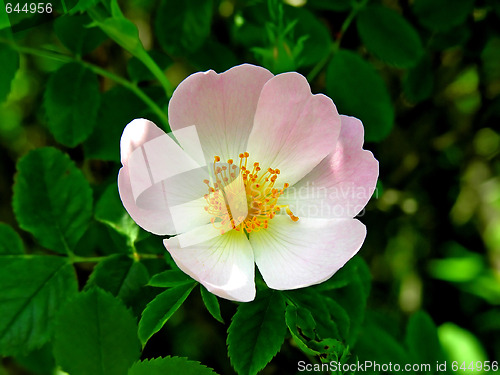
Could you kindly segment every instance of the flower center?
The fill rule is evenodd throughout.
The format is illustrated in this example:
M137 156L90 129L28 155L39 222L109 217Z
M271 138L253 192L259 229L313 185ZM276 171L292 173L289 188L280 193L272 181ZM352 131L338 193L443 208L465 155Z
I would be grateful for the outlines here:
M248 233L255 232L268 227L268 222L275 217L283 208L294 222L299 220L291 211L287 205L278 205L277 202L279 198L290 185L286 182L281 189L275 187L280 170L269 168L263 172L260 167L258 162L253 163L253 167L248 167L249 152L239 154L239 168L230 158L226 163L222 163L219 156L214 157L213 173L215 181L211 187L209 180L203 180L208 187L208 193L204 197L207 203L205 210L212 215L211 222L222 234L231 229Z

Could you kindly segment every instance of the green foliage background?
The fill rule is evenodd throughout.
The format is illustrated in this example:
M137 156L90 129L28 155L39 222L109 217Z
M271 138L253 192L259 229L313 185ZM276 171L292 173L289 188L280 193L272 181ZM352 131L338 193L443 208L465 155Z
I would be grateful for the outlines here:
M380 364L431 364L431 373L437 372L434 364L446 361L448 374L457 360L458 373L486 373L484 363L500 360L500 131L500 3L495 0L245 0L80 0L51 2L51 12L33 14L21 11L27 2L0 2L0 334L0 374L179 374L298 374L298 362L313 363L375 361ZM211 69L220 72L244 62L262 65L276 74L294 69L308 78L313 91L330 95L341 113L359 117L365 125L366 144L380 162L380 177L376 193L359 219L367 225L368 237L359 254L327 282L314 287L288 292L270 291L258 277L258 299L245 305L218 299L177 269L158 238L143 231L129 218L119 199L116 182L119 165L119 139L124 126L134 118L146 117L168 131L167 104L176 85L193 72ZM21 10L6 14L7 3Z

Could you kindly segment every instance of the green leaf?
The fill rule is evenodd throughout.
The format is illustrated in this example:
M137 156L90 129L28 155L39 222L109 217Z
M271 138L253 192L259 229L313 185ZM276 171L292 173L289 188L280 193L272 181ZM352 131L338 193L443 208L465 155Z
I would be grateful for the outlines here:
M316 331L320 339L333 338L337 338L340 336L336 322L332 320L328 308L325 297L324 297L313 288L306 288L286 292L286 296L293 301L296 306L306 309L311 313L316 323Z
M74 14L78 12L82 12L87 10L93 7L98 4L100 0L78 0L77 4L71 9L70 14Z
M205 42L196 52L189 55L189 62L198 70L203 71L212 69L218 72L221 72L229 69L234 66L238 65L240 62L231 48L226 45L219 42L213 38L208 38Z
M0 354L7 355L26 353L40 346L49 340L52 333L54 318L61 306L76 293L78 288L74 269L64 258L49 256L2 256L0 260L0 308L1 312L0 327Z
M4 223L0 223L0 255L16 255L25 253L24 246L22 240L17 232L13 228L8 225Z
M149 286L160 287L172 287L189 284L193 283L193 279L183 272L179 270L167 270L154 275L148 283Z
M464 362L468 364L472 362L480 361L484 363L488 358L486 351L481 342L474 334L452 323L448 322L438 326L438 331L439 339L448 360L448 363L456 361L460 364ZM473 374L478 373L473 371L464 371L465 374Z
M316 337L314 331L316 327L316 324L309 310L289 304L286 308L285 320L291 334L298 347L306 354L316 356L321 354L320 352L312 349L308 345L311 339Z
M136 241L139 234L139 227L133 220L126 211L120 199L118 191L117 184L115 183L109 185L101 196L96 205L95 210L95 217L97 221L101 222L120 234L126 237L129 244L133 244Z
M33 234L38 240L42 246L60 253L66 253L74 247L87 228L92 212L92 192L88 183L84 177L67 155L56 149L47 147L34 150L19 160L17 167L18 172L14 186L13 206L15 214L21 228Z
M396 12L383 6L377 5L372 5L360 12L357 18L357 28L360 36L367 49L383 61L394 66L404 68L410 67L415 65L423 53L423 47L419 36L416 30L400 15Z
M391 362L400 364L401 368L404 368L404 364L412 363L406 350L397 338L392 335L382 327L370 319L367 319L367 321L364 325L355 347L356 349L355 353L359 356L360 361L372 360L376 358L379 363L387 363Z
M420 61L416 66L409 70L403 82L403 91L408 100L414 103L417 103L430 97L432 93L434 82L431 59L428 55L424 55Z
M116 86L102 95L101 105L99 109L95 127L93 132L84 144L85 157L90 158L120 162L120 158L119 141L124 128L131 121L136 118L142 117L151 119L150 113L145 110L145 105L135 94L120 86Z
M394 123L394 109L386 85L373 66L354 53L346 50L339 50L328 65L326 82L327 86L327 91L337 106L340 113L358 118L363 122L365 131L365 140L374 142L383 140L391 131Z
M420 310L412 315L408 323L405 341L413 358L411 359L416 363L436 363L436 361L442 362L446 360L443 353L439 340L436 326L428 314Z
M348 336L350 326L350 320L349 316L343 307L338 303L334 300L330 298L325 298L325 302L330 315L332 320L334 321L336 325L341 338L345 340Z
M193 282L192 284L188 284L182 285L169 289L155 297L147 306L142 315L139 325L139 337L143 345L144 346L152 335L160 330L168 320L178 309L186 299L197 284Z
M365 311L370 290L370 272L367 265L359 256L356 256L348 262L343 272L347 272L350 277L350 282L345 287L337 289L331 290L328 295L330 297L341 306L349 318L349 333L346 341L349 345L353 345L356 341L365 317ZM337 313L337 319L342 320L341 313ZM332 308L331 304L327 307Z
M454 0L415 0L412 9L421 24L428 29L435 31L444 31L460 25L464 23L468 15L472 15L474 0L462 0L458 1Z
M296 39L294 45L289 47L294 48L302 37L306 37L303 48L298 57L297 62L297 67L310 66L316 64L330 52L328 47L331 43L330 33L324 24L307 9L287 6L284 9L285 17L288 23L297 22L293 30L293 33Z
M199 363L200 362L191 361L185 358L175 357L167 357L163 358L157 358L135 363L129 370L128 375L164 375L171 374L194 375L216 375L216 373L211 369Z
M138 29L134 23L124 17L118 18L108 18L101 22L98 22L99 26L108 36L133 55L136 56L142 52L144 48L139 38Z
M57 364L72 375L124 375L128 369L140 356L140 346L137 337L137 329L136 320L127 308L117 299L110 294L96 288L88 292L82 293L67 304L58 315L55 334L54 353Z
M26 354L22 354L15 357L15 362L21 365L25 369L30 370L29 374L44 375L52 375L56 373L56 366L52 351L52 347L50 343L48 343L38 349L36 349Z
M0 60L2 63L2 69L0 69L0 103L5 101L11 89L11 83L19 67L20 62L18 53L12 49L7 45L2 43L0 46Z
M63 66L50 77L44 98L44 103L47 113L49 129L59 143L69 147L74 147L84 141L91 134L94 127L100 100L99 85L97 77L94 73L77 63L70 63Z
M200 284L200 288L202 299L205 305L205 306L211 315L218 321L224 324L224 321L221 315L220 306L217 297L213 294L208 291L204 286Z
M149 276L146 267L141 263L132 259L129 256L117 254L109 257L102 261L96 266L89 279L85 287L87 289L97 286L109 292L115 296L121 299L126 303L130 301L148 281Z
M162 0L157 13L155 21L155 28L159 43L166 52L173 55L181 55L185 53L191 53L200 48L210 33L212 15L214 6L213 0L209 0L201 2L197 0L186 0L182 1L172 0Z
M236 313L233 317L228 332L227 342L228 348L228 354L232 365L238 374L243 375L254 375L264 368L279 351L283 343L286 331L285 314L285 303L283 297L279 292L271 291L265 291L253 301L240 304Z
M448 30L441 32L437 32L433 34L432 38L429 39L428 44L428 48L432 50L442 51L457 46L461 46L465 45L470 38L472 33L471 28L466 25L460 25Z
M54 30L57 36L65 47L78 55L85 55L91 52L101 44L107 37L100 29L94 26L89 28L89 25L93 22L88 15L79 15L71 16L67 15L62 17L57 18L54 23Z
M336 0L332 1L318 0L308 0L306 5L314 9L326 10L339 11L345 11L349 10L352 6L353 2L352 0Z

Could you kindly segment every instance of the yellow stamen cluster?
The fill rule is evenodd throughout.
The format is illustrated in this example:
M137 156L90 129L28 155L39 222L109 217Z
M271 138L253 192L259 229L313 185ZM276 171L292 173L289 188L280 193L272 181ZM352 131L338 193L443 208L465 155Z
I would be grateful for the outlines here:
M214 187L210 186L209 180L203 180L208 187L209 193L205 195L206 203L205 210L212 215L211 222L223 235L226 230L231 229L248 233L255 232L268 227L268 223L282 208L294 222L299 220L291 211L287 205L277 205L278 199L290 185L286 182L281 189L274 186L281 170L269 168L262 173L259 162L253 163L253 167L248 166L249 152L239 154L239 171L232 159L227 160L227 165L218 166L221 160L219 156L214 157L213 171L215 178ZM233 217L232 209L234 213L247 212L246 216Z

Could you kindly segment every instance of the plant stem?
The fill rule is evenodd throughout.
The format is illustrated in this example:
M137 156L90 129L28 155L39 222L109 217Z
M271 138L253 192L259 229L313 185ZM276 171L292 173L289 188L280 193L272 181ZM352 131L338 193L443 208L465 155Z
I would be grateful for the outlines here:
M331 44L328 54L314 66L310 73L307 76L307 81L312 82L316 77L323 69L336 51L340 48L340 44L343 36L358 13L365 7L369 0L362 0L359 2L353 1L352 9L347 17L344 21L339 32L335 42Z
M97 263L103 261L111 256L81 257L83 256L70 255L68 258L70 263L74 264L75 263ZM127 255L136 261L140 261L142 259L159 259L163 258L163 254L148 254L135 253L131 254L125 254Z
M118 44L120 45L143 63L160 83L165 91L167 98L171 97L173 93L173 86L159 67L144 48L141 42L137 35L138 45L135 46L138 48L127 48L127 44L120 43L120 41L114 33L109 32L107 28L103 26L108 16L104 12L98 8L92 8L87 11L89 16L93 19L102 30L105 33ZM133 25L131 21L127 19L121 14L121 17L128 22Z
M351 11L347 17L344 21L342 25L338 36L335 42L337 49L340 47L340 43L343 36L358 13L365 7L369 0L362 0L359 2L353 1L352 7Z
M32 55L51 59L63 62L78 62L90 70L97 74L110 79L128 89L141 99L161 120L166 129L169 129L168 122L168 118L164 110L163 110L147 95L135 84L98 66L76 58L71 56L52 51L20 46L6 39L0 39L0 42L8 44L12 48L19 52Z

